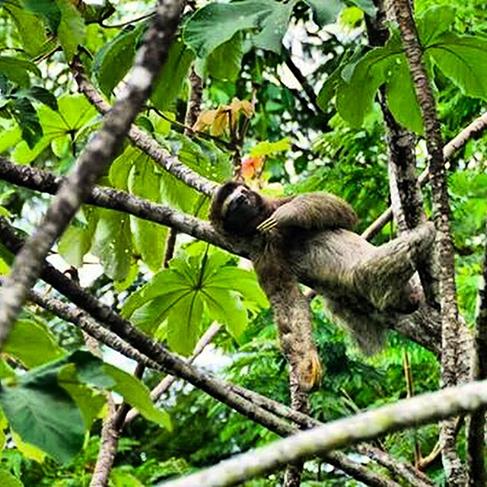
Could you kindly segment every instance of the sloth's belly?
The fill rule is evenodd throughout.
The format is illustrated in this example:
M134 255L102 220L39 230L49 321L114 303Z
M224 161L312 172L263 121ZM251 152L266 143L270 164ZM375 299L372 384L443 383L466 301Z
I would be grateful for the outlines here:
M355 233L341 229L316 232L307 232L290 242L288 254L286 258L301 281L309 285L313 283L319 287L337 291L341 294L346 289L350 290L353 285L351 280L353 269L364 260L374 251L375 247Z

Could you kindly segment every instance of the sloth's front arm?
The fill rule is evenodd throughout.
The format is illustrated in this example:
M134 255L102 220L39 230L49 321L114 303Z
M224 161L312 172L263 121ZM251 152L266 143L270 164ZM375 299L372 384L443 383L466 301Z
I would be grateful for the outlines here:
M293 226L303 228L309 230L321 230L331 228L338 228L351 229L357 221L357 217L351 206L342 199L329 193L321 192L303 194L298 196L280 206L273 212L271 216L262 222L257 228L258 231L264 232L268 232L277 227Z

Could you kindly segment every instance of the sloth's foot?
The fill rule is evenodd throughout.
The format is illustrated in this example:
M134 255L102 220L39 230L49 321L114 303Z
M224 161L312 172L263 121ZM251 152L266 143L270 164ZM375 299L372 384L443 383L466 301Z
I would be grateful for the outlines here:
M310 350L301 360L297 365L297 376L299 387L303 392L309 392L315 389L319 388L323 374L323 370L319 356L316 350Z

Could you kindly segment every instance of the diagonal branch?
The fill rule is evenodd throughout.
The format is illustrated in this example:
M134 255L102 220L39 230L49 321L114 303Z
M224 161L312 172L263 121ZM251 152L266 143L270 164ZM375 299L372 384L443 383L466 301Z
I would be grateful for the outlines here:
M234 485L275 470L290 462L302 461L338 448L342 448L366 439L373 439L390 432L447 418L461 413L472 412L487 404L487 381L481 381L418 396L351 417L335 421L308 431L300 432L292 436L222 462L215 466L184 478L158 485L166 487L210 487L217 486L222 487Z
M126 88L110 112L106 115L103 126L93 139L88 143L80 157L76 166L62 185L38 227L16 258L6 283L2 288L0 294L0 347L3 345L27 295L28 290L35 282L41 270L43 261L53 244L66 228L97 180L106 169L117 153L133 121L148 97L154 80L167 57L171 41L177 29L182 8L182 0L167 0L158 4L155 17L136 56L136 61L129 75Z
M178 212L167 206L151 202L121 190L103 186L94 186L85 201L89 204L126 213L167 226L242 256L248 256L252 249L245 240L224 238L208 223L192 216ZM13 184L49 194L55 194L61 185L64 179L53 174L33 167L11 163L5 158L0 155L0 178Z

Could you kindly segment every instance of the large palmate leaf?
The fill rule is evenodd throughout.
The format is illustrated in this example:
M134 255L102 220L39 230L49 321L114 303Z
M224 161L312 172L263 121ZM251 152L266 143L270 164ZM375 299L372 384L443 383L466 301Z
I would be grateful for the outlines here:
M361 126L367 113L371 111L377 91L382 84L386 87L387 103L395 118L407 128L417 133L422 133L422 122L412 80L398 35L394 33L384 47L376 48L366 53L359 61L353 60L347 65L341 64L337 70L329 75L318 96L318 103L322 109L326 111L328 102L336 91L336 108L342 117L353 126ZM449 33L454 17L454 11L449 7L434 7L424 12L418 21L418 30L424 50L427 68L434 74L430 64L435 63L441 71L467 95L487 99L487 42L484 38Z
M408 65L404 57L396 62L386 87L387 104L395 119L404 126L409 128L419 134L423 134L423 124L421 114L414 89Z
M58 110L54 111L45 104L39 107L38 114L43 132L43 136L41 138L31 150L25 141L17 144L12 156L15 161L24 164L29 163L35 159L50 145L56 153L56 148L65 145L69 148L76 139L76 135L97 115L96 109L91 106L82 95L65 95L58 99Z
M128 298L123 308L123 314L147 332L157 333L159 338L166 338L172 349L184 354L190 354L203 330L203 324L214 320L224 324L235 339L239 338L247 323L247 309L255 310L266 305L266 300L256 281L254 273L228 265L228 255L222 252L214 251L208 255L206 251L201 255L201 247L197 246L199 253L194 252L187 256L173 259L169 269L160 272L148 283Z
M348 82L343 80L344 74L342 70L342 78L337 87L337 95L336 100L337 108L341 116L353 126L360 126L365 116L372 108L376 93L379 87L386 82L389 72L394 66L394 62L398 54L397 50L390 43L382 48L377 48L370 51L354 66L352 66L353 71Z

